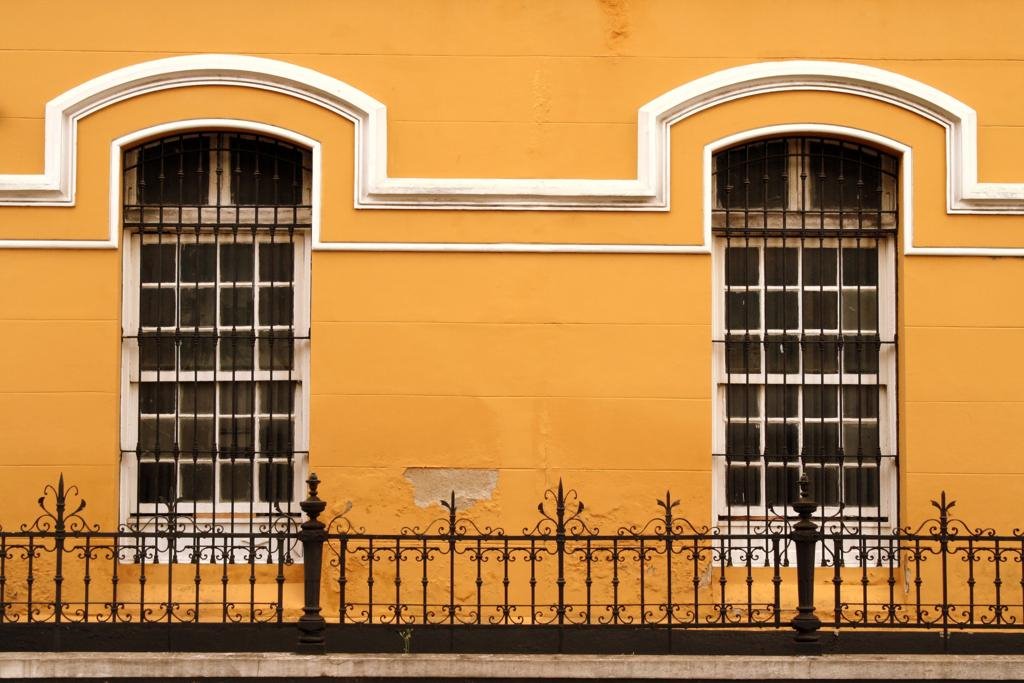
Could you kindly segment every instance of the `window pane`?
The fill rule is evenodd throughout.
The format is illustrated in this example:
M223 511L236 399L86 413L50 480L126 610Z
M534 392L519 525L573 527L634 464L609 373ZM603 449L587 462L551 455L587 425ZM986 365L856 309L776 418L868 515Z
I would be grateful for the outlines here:
M811 457L835 456L839 451L839 432L837 423L805 422L803 426L804 443L803 448L803 455Z
M837 284L837 250L833 248L803 248L803 282L805 286L825 286Z
M847 330L876 330L878 325L878 309L876 292L872 290L861 291L847 290L842 292L842 320L843 328Z
M254 246L250 243L231 244L220 245L220 279L224 282L251 282L253 277Z
M804 372L816 374L828 374L838 372L838 356L839 350L838 337L826 335L821 337L809 337L803 342L804 360Z
M772 286L796 285L798 281L798 249L789 247L785 248L769 247L765 249L765 284Z
M737 465L728 465L727 470L726 496L729 506L755 506L760 504L760 468L755 466Z
M294 356L294 345L286 332L279 331L277 332L264 332L260 334L260 344L259 355L260 369L284 371L293 370Z
M837 293L833 291L820 292L804 290L803 295L803 329L829 330L838 328Z
M141 333L138 340L140 361L140 369L144 371L173 370L175 366L175 344L173 338L151 333Z
M221 463L219 470L219 496L222 501L249 501L252 493L252 464L248 462L238 462L234 463Z
M211 334L186 335L181 342L181 369L188 371L208 371L214 369L214 354L217 340Z
M264 502L286 502L294 499L294 477L292 464L286 463L261 463L259 467L260 487L260 500Z
M211 502L213 498L213 473L212 464L202 464L182 463L180 467L180 482L181 500L193 502Z
M765 456L795 456L799 454L799 426L797 422L791 423L769 423L765 426L766 431Z
M876 286L878 282L878 253L877 248L855 248L843 247L843 285L859 285Z
M812 202L813 206L854 212L858 210L865 211L877 210L880 206L880 194L877 189L881 186L880 159L876 152L835 141L810 141L807 146Z
M799 498L799 491L798 484L800 476L799 468L795 466L785 467L767 467L766 472L766 494L768 506L781 507L790 505Z
M296 383L290 382L262 382L260 386L260 413L265 414L291 414L294 409L294 402Z
M175 421L173 416L163 416L165 417L139 418L139 446L142 453L169 453L173 451L175 440Z
M241 136L230 138L231 188L236 203L244 205L260 204L267 205L298 204L301 200L302 162L302 151L266 139Z
M766 372L771 373L799 373L800 342L798 337L793 335L768 335L766 339Z
M726 425L727 455L758 455L760 451L759 425L755 423L732 422Z
M879 387L874 385L866 386L843 386L843 416L855 418L878 418Z
M294 248L291 243L281 243L275 244L261 243L259 247L260 275L259 279L264 282L293 282Z
M786 187L787 142L783 140L770 140L750 143L739 149L722 152L715 156L715 177L718 205L724 208L743 209L782 208L786 200Z
M766 293L765 307L766 329L798 329L798 305L797 292L785 292L771 291Z
M214 382L190 382L181 384L182 414L213 414L215 405L214 394Z
M759 292L726 292L726 325L728 329L737 330L758 330L760 325Z
M759 415L758 399L759 395L759 386L755 385L732 384L727 386L727 416L732 417L755 417Z
M284 456L293 452L294 427L292 421L286 418L261 419L260 426L260 452L265 456Z
M834 385L805 385L803 389L803 408L804 416L808 418L834 418L838 416L838 388Z
M175 293L173 288L151 289L147 288L140 291L140 324L144 327L175 327Z
M876 456L880 453L879 444L879 434L877 422L863 422L861 423L844 423L843 428L843 440L844 454L848 456Z
M255 335L250 332L240 332L234 333L226 332L221 335L220 348L220 368L225 371L238 370L251 370L253 366L253 354L255 342Z
M877 506L879 502L879 482L878 469L874 467L852 467L844 469L844 497L846 505L855 506Z
M757 285L759 281L759 256L757 248L737 247L727 247L726 252L726 285L735 286Z
M260 287L260 302L259 321L261 325L291 325L293 321L293 289L289 286L266 287Z
M172 243L163 244L141 244L140 280L144 283L173 282L175 278L175 263L176 245Z
M209 139L203 136L194 135L167 139L140 148L137 174L141 204L189 205L206 204L209 179L208 155Z
M214 440L213 419L209 417L201 417L183 416L180 423L181 437L180 447L182 452L199 457L210 457L214 450Z
M809 482L809 496L820 505L831 506L838 505L840 501L839 488L839 467L833 466L823 467L806 467L804 471L807 475Z
M877 337L851 336L844 336L843 348L844 368L845 373L860 374L876 374L878 369L880 344Z
M170 382L152 382L140 384L139 398L140 404L140 412L147 414L162 413L168 413L173 414L175 410L175 385Z
M221 316L220 325L225 326L251 326L253 322L253 293L252 289L240 287L221 289L220 296L220 308Z
M765 386L766 397L765 401L767 417L796 417L798 413L798 386L790 385L773 385Z
M214 282L216 278L215 244L182 244L181 251L181 281L186 282Z
M215 323L215 300L213 288L204 288L198 289L189 287L180 289L180 326L185 327L193 327L197 326L212 327Z
M138 502L143 503L171 502L175 499L174 488L175 470L173 462L143 462L138 465Z
M256 413L253 392L254 383L249 382L234 381L220 383L220 414L225 415L237 414L244 415L251 415Z
M761 342L759 336L752 336L745 339L742 335L728 335L726 343L726 368L728 373L759 373L761 368L760 363L760 350Z
M241 416L219 417L219 449L221 457L234 457L248 455L254 451L254 419Z

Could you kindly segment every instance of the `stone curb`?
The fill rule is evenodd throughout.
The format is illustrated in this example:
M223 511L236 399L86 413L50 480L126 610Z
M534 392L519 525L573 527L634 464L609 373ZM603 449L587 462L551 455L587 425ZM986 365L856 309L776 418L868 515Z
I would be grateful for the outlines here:
M626 679L727 680L1014 680L1024 678L1024 656L926 655L838 655L819 657L715 656L494 655L440 654L385 655L375 654L335 654L308 656L273 653L23 653L0 653L0 679L27 678L313 678L399 678Z

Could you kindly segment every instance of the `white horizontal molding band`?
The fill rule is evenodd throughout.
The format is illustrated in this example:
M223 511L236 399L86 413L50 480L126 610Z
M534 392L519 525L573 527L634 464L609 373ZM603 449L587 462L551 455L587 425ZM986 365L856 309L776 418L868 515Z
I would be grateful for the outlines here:
M670 126L693 114L735 99L771 92L814 90L865 96L907 109L945 127L947 140L947 210L951 213L1024 214L1024 183L978 183L977 178L977 116L965 103L919 81L874 67L838 62L797 60L756 63L723 70L684 84L639 108L636 179L389 178L387 171L387 107L362 91L326 74L282 61L241 55L197 54L143 62L102 75L61 94L45 106L44 174L0 174L0 205L73 206L75 199L77 122L92 113L129 98L166 89L202 85L230 85L256 88L290 95L325 108L355 123L355 208L658 211L669 210ZM707 253L710 243L695 245L618 244L486 244L339 242L318 242L313 248L361 251L504 251L632 253ZM110 248L112 240L19 240L0 240L0 247L47 248ZM960 254L957 246L935 250L907 244L907 253ZM985 255L1020 255L1021 249L984 248Z

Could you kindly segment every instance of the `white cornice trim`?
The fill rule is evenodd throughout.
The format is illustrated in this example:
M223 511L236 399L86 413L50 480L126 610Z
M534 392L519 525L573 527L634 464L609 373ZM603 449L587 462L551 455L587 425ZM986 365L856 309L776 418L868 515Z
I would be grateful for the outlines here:
M69 90L46 104L44 174L0 174L0 205L69 206L75 204L76 128L80 119L114 103L146 93L195 85L234 85L274 91L306 100L336 113L355 124L355 208L666 211L670 208L670 127L690 115L729 101L763 93L800 90L830 91L868 97L902 107L945 127L947 140L947 209L949 213L1024 214L1024 183L978 183L977 178L977 116L965 103L918 81L883 69L850 63L802 60L758 63L726 69L689 82L645 104L638 112L637 178L606 181L602 179L390 178L387 173L387 118L385 105L346 83L316 71L277 60L237 55L199 54L155 60L118 69ZM616 253L706 253L709 242L699 245L615 244L506 244L321 242L313 248L364 251L502 251ZM0 247L49 248L110 248L110 240L19 240L0 240ZM908 245L908 253L1022 255L1024 249L936 248L928 253Z

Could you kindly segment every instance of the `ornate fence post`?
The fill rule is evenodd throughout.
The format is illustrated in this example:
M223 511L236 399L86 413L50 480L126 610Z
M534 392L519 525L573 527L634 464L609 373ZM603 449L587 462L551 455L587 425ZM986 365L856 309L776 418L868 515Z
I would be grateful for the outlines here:
M796 552L798 599L797 615L790 624L797 632L794 639L801 651L807 654L820 654L819 633L822 621L815 615L814 596L815 546L820 537L818 528L811 518L818 505L808 496L809 482L805 472L799 480L799 499L792 505L799 516L799 520L794 526L790 535L796 546Z
M321 480L312 472L307 482L308 488L308 497L300 503L301 510L307 515L307 519L302 522L299 534L303 549L304 599L303 613L298 622L299 634L297 652L307 654L321 654L325 652L325 638L326 622L321 614L320 599L323 547L327 537L325 524L316 518L326 509L326 503L317 496L317 490Z
M556 540L557 568L558 574L556 582L558 594L557 617L557 623L563 626L566 614L565 595L565 586L566 582L564 568L566 537L565 512L565 497L562 480L559 478L556 503Z

